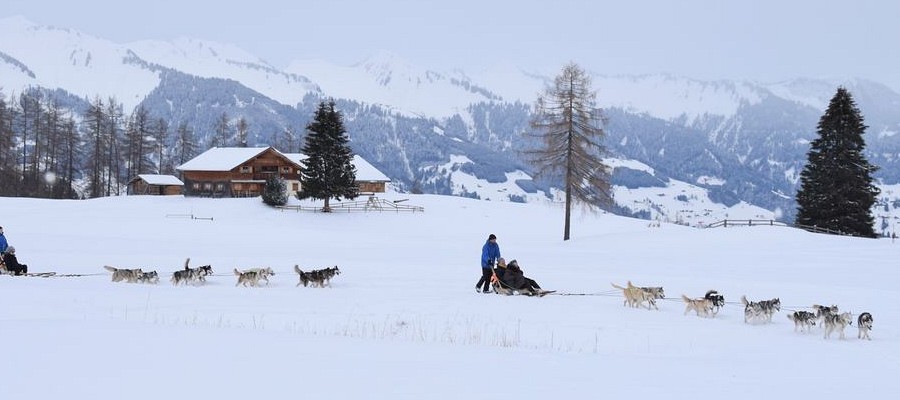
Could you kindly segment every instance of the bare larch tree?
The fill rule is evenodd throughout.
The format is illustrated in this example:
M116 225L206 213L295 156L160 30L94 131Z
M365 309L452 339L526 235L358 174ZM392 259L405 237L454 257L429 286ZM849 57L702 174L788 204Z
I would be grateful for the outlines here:
M584 70L573 62L564 67L551 86L547 87L537 100L531 125L533 131L528 134L541 140L542 144L533 149L525 151L525 155L537 169L536 177L545 178L554 181L563 180L565 191L565 215L564 240L570 239L571 213L573 199L591 208L601 208L613 202L610 188L610 168L602 162L607 150L602 143L605 136L603 128L605 121L600 109L596 105L596 94L591 88L591 79Z

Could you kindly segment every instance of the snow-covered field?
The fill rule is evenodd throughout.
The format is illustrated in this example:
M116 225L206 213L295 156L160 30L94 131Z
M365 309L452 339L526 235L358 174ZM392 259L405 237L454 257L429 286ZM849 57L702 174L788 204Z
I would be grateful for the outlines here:
M470 200L464 198L388 193L383 198L426 207L424 213L379 212L322 214L274 211L255 199L208 199L138 196L75 201L0 198L0 223L21 260L33 271L88 274L82 277L35 278L0 276L0 336L6 344L0 352L5 378L0 386L0 399L171 399L324 398L328 399L693 398L715 395L730 399L788 398L881 398L899 392L900 326L897 256L900 242L825 236L782 227L699 229L599 214L576 214L570 242L562 241L562 210L556 206ZM504 258L518 260L527 274L544 287L566 293L538 298L474 294L480 249L489 233L497 234ZM876 319L871 341L858 340L855 320L843 339L824 340L820 326L809 333L795 333L787 311L807 309L813 304L836 304L855 315L868 310ZM668 297L654 310L627 308L609 283L624 284L628 279L645 286L664 286ZM681 294L699 298L707 289L718 289L730 303L713 319L684 315ZM740 296L756 300L780 297L785 308L768 324L744 324ZM211 264L217 273L203 286L173 286L167 279L190 257L192 266ZM338 265L342 272L328 289L296 287L295 263L305 270ZM112 283L103 265L159 271L163 279L158 285ZM235 287L233 268L270 266L277 272L268 288Z

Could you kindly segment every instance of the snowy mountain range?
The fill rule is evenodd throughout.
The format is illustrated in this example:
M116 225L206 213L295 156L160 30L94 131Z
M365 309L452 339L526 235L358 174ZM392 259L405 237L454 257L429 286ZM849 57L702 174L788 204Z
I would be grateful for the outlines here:
M381 52L351 66L338 66L322 60L296 61L283 70L235 46L187 38L170 41L148 41L120 44L64 28L39 26L20 16L0 20L0 91L8 97L32 87L69 95L72 109L83 107L76 99L116 97L128 112L140 103L173 126L186 121L202 139L211 136L214 119L224 112L232 119L245 118L250 124L250 144L275 143L274 137L286 129L301 133L320 99L335 98L344 114L354 150L392 178L400 189L523 202L554 198L552 184L530 181L531 168L517 153L529 144L520 135L528 129L530 105L553 76L511 65L476 71L435 71L418 67L393 54ZM741 204L756 205L749 215L765 214L789 218L795 207L792 199L818 119L839 84L850 89L870 127L866 138L871 162L882 167L876 176L886 185L900 183L900 114L900 94L879 83L855 79L824 80L804 79L773 83L698 80L668 75L610 76L594 73L593 86L609 119L607 144L615 160L618 212L650 218L682 219L671 211L650 212L625 194L641 188L672 199L687 192L680 210L691 209L693 214L735 214ZM693 200L707 197L707 204Z

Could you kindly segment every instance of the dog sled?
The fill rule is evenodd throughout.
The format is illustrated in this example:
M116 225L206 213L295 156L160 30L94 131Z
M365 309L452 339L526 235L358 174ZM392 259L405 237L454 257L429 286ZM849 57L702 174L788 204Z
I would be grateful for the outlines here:
M540 297L557 292L554 290L544 290L532 279L525 277L516 260L512 260L507 264L503 258L500 258L491 278L491 287L496 294L507 295L522 295L536 297Z

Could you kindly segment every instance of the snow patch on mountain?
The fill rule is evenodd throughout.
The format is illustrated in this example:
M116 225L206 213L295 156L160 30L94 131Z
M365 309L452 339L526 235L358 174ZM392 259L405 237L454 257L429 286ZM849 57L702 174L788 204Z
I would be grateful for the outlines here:
M307 76L319 85L326 96L338 98L349 98L375 105L379 105L404 115L424 117L448 117L458 113L463 115L467 107L473 103L488 101L500 101L501 97L481 87L459 71L449 74L441 73L416 67L397 56L387 52L379 52L363 61L350 66L339 66L319 60L305 61L294 61L285 70L291 73Z
M666 179L663 187L630 188L617 185L613 185L614 200L617 205L656 221L671 222L694 226L699 226L726 219L775 219L774 212L743 202L729 207L710 199L708 190L685 182L670 179ZM555 190L548 196L546 192L537 190L529 191L523 189L531 186L532 177L520 170L506 174L505 182L493 183L476 177L464 171L463 165L474 162L466 156L452 155L447 163L433 167L443 176L451 180L455 195L477 197L485 200L560 203L564 203L564 193ZM653 168L637 161L610 158L603 161L612 168L627 168L654 174Z
M225 44L188 38L180 38L170 42L158 41L140 41L127 44L142 60L168 67L189 74L206 78L225 78L234 80L283 104L294 105L300 102L305 95L311 92L319 92L319 88L305 76L282 71L272 66L265 61L237 47Z
M598 104L604 107L617 107L636 114L644 114L666 120L683 119L689 125L705 115L713 115L729 117L735 115L741 106L756 104L763 100L767 94L754 85L740 82L704 82L661 74L636 76L615 76L593 75L593 86L597 93Z
M159 74L126 61L131 57L127 47L73 30L36 25L21 17L0 19L0 50L7 55L8 59L0 59L0 64L4 65L1 85L7 94L20 91L33 86L40 86L48 88L62 88L72 93L88 98L99 96L104 99L113 95L130 111L160 82Z

